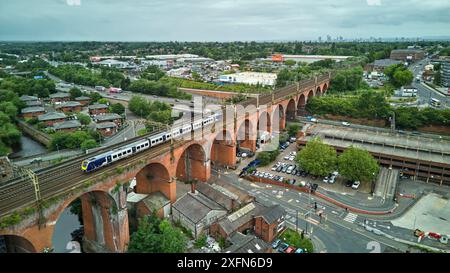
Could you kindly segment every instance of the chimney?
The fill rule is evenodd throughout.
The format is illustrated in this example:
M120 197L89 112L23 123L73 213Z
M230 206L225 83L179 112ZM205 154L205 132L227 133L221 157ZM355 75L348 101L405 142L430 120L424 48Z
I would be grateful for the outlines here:
M194 195L196 191L196 181L193 181L189 184L191 184L191 191Z

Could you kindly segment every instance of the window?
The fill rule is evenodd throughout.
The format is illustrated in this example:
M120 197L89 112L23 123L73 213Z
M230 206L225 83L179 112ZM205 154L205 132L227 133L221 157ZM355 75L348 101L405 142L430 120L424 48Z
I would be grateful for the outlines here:
M113 159L117 158L117 155L115 155L114 154Z

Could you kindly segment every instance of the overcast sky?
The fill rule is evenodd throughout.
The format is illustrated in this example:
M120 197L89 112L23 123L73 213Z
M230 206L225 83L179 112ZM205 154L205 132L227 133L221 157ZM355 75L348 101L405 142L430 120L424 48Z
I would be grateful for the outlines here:
M323 40L328 34L334 37L341 35L345 38L370 37L409 37L450 35L450 0L444 0L0 0L0 40L75 40L116 41L220 41L243 40L315 40L321 35Z

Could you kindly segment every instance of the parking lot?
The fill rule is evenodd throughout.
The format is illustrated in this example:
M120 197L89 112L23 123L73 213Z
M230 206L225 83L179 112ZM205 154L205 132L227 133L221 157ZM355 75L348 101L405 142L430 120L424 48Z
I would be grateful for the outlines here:
M295 142L289 144L286 149L280 150L280 154L272 164L262 167L257 167L255 171L250 173L253 175L258 177L262 177L298 186L304 186L308 184L317 184L322 188L328 191L339 193L345 195L355 195L357 192L370 193L370 185L361 185L357 187L348 182L336 172L334 175L330 175L327 180L323 177L316 177L309 174L300 168L296 162L295 158L298 152L297 147ZM243 158L241 162L241 168L239 168L238 173L241 172L242 168L248 165L252 161L257 157L252 157L250 158Z

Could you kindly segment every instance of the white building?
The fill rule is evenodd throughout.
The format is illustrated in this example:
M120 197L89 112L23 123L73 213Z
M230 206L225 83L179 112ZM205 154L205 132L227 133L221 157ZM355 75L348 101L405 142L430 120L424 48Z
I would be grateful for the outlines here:
M120 61L112 59L106 59L108 60L104 60L97 63L104 66L119 68L120 69L131 67L129 66L131 65L127 62Z
M406 86L408 87L402 87L398 90L395 91L395 95L401 97L416 97L417 95L417 90L416 88L411 86Z
M219 81L226 83L241 83L253 85L260 84L266 86L271 86L275 85L277 77L277 74L273 73L253 72L242 72L240 73L222 75L219 77Z

